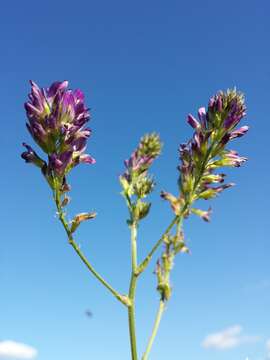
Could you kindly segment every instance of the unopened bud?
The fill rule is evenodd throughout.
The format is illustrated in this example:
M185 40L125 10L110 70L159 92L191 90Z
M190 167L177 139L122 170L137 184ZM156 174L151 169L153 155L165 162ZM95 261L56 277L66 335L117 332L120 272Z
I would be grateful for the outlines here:
M159 136L159 135L158 135L154 133L150 134L146 134L141 138L138 150L138 154L141 156L149 156L153 158L155 158L160 154L162 146Z
M139 201L135 204L134 209L134 214L133 212L134 217L136 220L140 220L147 216L150 210L151 204L152 203L141 202L143 201Z
M119 177L119 180L121 185L123 189L123 193L129 196L131 196L133 192L132 189L132 187L125 176L126 175L123 175Z
M201 192L198 196L198 198L204 199L206 200L216 197L218 193L215 189L211 188L208 188L208 189Z
M135 182L134 187L134 191L138 198L143 198L145 197L152 192L154 185L154 183L152 179L146 176L142 176L144 177L139 177Z

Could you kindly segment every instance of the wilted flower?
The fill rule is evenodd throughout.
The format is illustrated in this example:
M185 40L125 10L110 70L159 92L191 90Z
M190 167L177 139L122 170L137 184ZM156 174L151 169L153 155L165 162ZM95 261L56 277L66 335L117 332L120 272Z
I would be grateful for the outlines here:
M162 191L161 194L160 194L163 199L169 201L172 209L176 215L180 215L181 211L183 207L184 203L183 199L179 197L180 198L178 198L171 194L167 192Z
M43 172L51 184L53 183L52 179L55 177L63 179L68 172L76 165L83 162L92 164L96 161L90 155L84 154L87 141L92 131L84 126L89 120L89 112L84 103L84 96L81 90L69 90L67 81L59 82L55 82L48 88L40 88L31 80L31 92L29 95L29 101L25 103L25 107L28 119L27 128L35 141L48 156L48 163L38 157L28 144L24 144L28 151L23 153L22 156L27 162L31 162L42 168Z
M74 218L71 223L70 231L71 233L75 232L77 228L78 228L81 223L82 222L87 220L94 219L96 217L96 213L94 212L90 212L92 213L83 213L77 214Z

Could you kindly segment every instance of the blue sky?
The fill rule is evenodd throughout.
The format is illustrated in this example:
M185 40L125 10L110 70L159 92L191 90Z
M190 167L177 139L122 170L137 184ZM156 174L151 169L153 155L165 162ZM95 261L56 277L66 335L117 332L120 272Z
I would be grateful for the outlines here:
M159 197L159 190L176 191L177 146L191 137L191 131L185 120L188 112L195 113L217 90L235 86L246 94L248 113L245 122L251 127L248 135L234 144L241 155L248 156L249 161L243 168L230 171L230 180L238 184L213 202L212 223L206 224L193 217L184 224L192 255L178 257L173 273L173 296L166 311L150 359L225 360L265 360L267 355L266 342L270 338L269 199L269 82L270 78L269 17L270 6L268 1L160 1L52 1L41 3L30 0L26 2L12 1L2 3L0 16L1 62L2 143L0 273L1 282L0 341L10 340L31 346L38 351L37 360L129 359L129 351L126 314L124 309L89 275L67 243L64 232L56 218L51 193L36 168L24 164L20 157L22 141L32 142L26 130L23 104L29 91L28 79L33 79L43 87L56 80L68 79L72 88L81 88L86 94L87 104L91 107L93 136L89 143L89 151L97 160L96 166L76 168L70 180L73 188L70 215L94 209L99 213L96 220L81 227L77 239L93 263L112 284L122 292L127 292L129 276L129 233L125 223L127 213L118 182L118 176L123 170L123 160L127 158L144 132L157 131L165 144L162 156L153 167L157 185L150 217L141 224L139 236L139 257L143 256L167 226L172 216L169 207ZM152 263L139 284L137 308L139 349L141 354L150 330L158 301ZM229 329L225 335L236 345L224 351L201 346L207 335ZM89 320L84 314L90 308L94 316Z

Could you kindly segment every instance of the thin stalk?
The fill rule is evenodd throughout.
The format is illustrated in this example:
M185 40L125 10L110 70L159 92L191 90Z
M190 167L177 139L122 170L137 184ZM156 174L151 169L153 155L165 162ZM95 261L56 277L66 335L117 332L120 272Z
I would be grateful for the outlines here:
M148 342L146 350L144 354L143 355L142 360L147 360L153 344L155 338L157 334L158 329L160 324L161 318L165 308L165 302L161 300L160 301L158 311L156 316L152 332Z
M122 295L119 293L109 284L107 282L94 268L89 262L82 252L81 251L77 243L71 238L70 237L69 242L70 244L91 273L95 276L97 280L99 280L102 285L113 294L116 299L120 301L123 305L128 306L129 304L129 300L127 296Z
M129 299L131 303L128 309L128 317L129 327L130 343L132 360L138 360L137 350L136 337L135 311L135 299L137 279L136 273L137 265L137 224L132 222L131 229L131 259L132 267L130 283L129 292Z
M127 296L122 295L115 290L94 268L82 252L79 246L75 241L70 230L69 225L65 217L65 215L61 206L61 200L59 190L56 190L54 196L58 213L59 218L66 232L68 237L69 243L73 248L83 262L91 273L96 277L107 290L111 292L116 299L126 306L129 306L129 300Z
M139 265L137 268L137 276L139 276L144 270L152 258L155 252L163 242L165 236L169 233L172 228L177 222L179 218L179 216L175 216L174 218L161 237L155 244L152 249L144 259Z

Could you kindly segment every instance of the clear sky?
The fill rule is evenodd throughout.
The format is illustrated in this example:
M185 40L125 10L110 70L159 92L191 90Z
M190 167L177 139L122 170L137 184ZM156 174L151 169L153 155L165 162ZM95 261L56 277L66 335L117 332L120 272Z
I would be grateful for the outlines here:
M23 140L34 145L25 127L24 102L30 89L28 80L32 79L44 87L56 80L69 80L72 88L81 88L91 109L93 134L87 150L97 159L96 165L78 167L70 178L73 190L70 216L82 211L97 210L98 216L94 222L83 224L76 239L96 267L119 291L126 292L129 278L129 232L126 226L127 211L121 195L117 177L123 170L123 160L127 158L144 132L157 131L165 144L162 156L152 169L157 183L151 215L141 225L139 235L139 258L143 257L171 221L172 212L159 196L160 189L176 192L177 146L191 137L191 129L186 123L186 115L207 104L209 97L218 90L236 86L246 94L248 113L243 124L250 124L250 133L235 143L235 149L250 160L243 168L230 170L229 179L238 184L212 202L213 212L211 224L207 224L196 218L189 219L184 225L192 255L178 256L173 273L173 295L164 316L150 360L247 360L265 360L267 355L266 341L270 339L269 198L269 110L270 50L269 1L209 1L85 1L9 1L2 2L0 17L1 60L1 221L0 266L1 291L0 302L0 341L10 340L31 346L38 351L37 360L86 360L93 359L128 360L129 356L126 311L87 272L67 243L64 232L55 216L55 209L49 189L37 169L20 160ZM139 351L144 349L158 303L153 262L139 283L137 304ZM202 347L202 341L210 334L221 332L232 327L226 335L235 346L221 350ZM85 317L86 308L92 310L93 318Z

